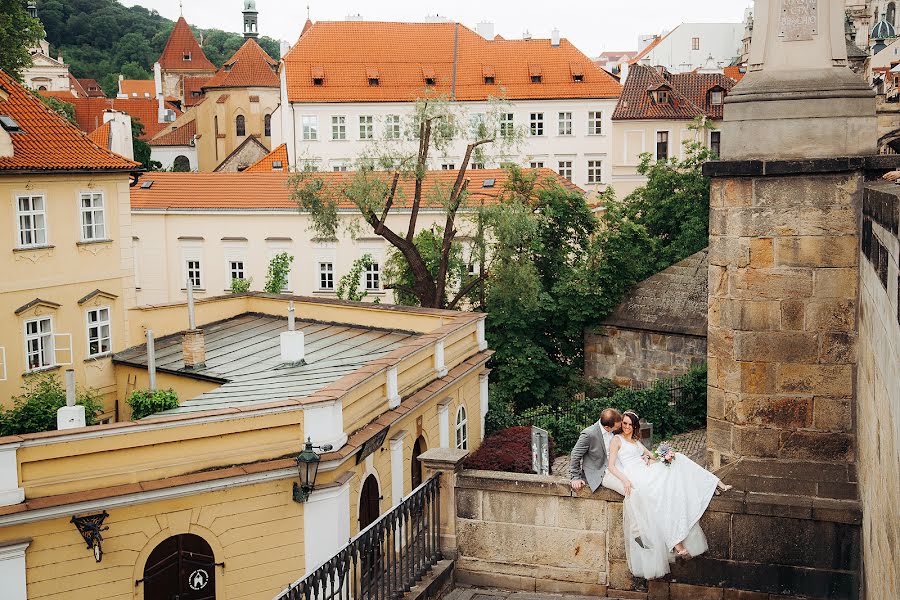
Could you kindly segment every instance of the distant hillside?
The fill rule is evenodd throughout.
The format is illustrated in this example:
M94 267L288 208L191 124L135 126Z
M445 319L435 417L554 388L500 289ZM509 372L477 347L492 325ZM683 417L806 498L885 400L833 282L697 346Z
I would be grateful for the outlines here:
M155 11L140 6L126 7L113 0L38 0L38 15L45 28L52 54L62 53L64 61L70 65L70 71L76 78L95 78L108 96L114 96L117 90L117 78L120 73L130 79L151 79L153 66L163 49L174 22L161 16ZM242 35L215 29L203 30L192 28L210 61L218 67L240 47L244 40ZM280 46L276 40L264 36L257 39L261 46L274 58L279 58Z

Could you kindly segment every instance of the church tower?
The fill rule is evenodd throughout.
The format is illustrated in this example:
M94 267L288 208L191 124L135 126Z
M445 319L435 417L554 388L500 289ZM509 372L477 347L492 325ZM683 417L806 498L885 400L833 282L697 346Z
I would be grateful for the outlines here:
M258 13L256 9L256 5L255 0L244 0L243 20L244 26L243 30L245 38L254 38L258 37L258 30L257 19Z

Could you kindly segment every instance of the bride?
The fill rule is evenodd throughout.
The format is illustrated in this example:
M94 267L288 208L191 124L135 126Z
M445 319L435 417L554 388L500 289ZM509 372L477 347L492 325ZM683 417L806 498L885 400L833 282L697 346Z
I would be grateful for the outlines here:
M621 481L625 489L624 516L625 545L629 568L633 575L649 579L663 576L669 572L669 564L675 561L676 555L686 558L704 553L708 548L706 539L698 523L714 493L732 488L679 452L669 466L657 461L639 440L639 418L634 412L628 411L623 414L622 433L614 438L610 445L609 471Z

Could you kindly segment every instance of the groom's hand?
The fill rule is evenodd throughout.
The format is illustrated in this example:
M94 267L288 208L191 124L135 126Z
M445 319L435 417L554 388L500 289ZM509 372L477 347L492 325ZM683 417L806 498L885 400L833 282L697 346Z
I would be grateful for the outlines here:
M583 488L585 484L584 480L577 479L579 480L575 480L571 481L571 488L576 492Z

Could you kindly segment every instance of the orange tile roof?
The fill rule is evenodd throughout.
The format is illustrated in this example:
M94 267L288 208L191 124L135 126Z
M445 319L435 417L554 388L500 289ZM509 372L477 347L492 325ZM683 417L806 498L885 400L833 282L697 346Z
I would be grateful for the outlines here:
M94 79L87 78L77 79L77 80L85 92L87 97L106 97L99 83Z
M88 138L97 145L104 148L109 148L110 125L108 121L87 135Z
M144 132L140 139L145 140L151 139L160 131L168 126L168 123L158 123L158 103L156 99L138 98L118 98L114 99L100 98L75 98L61 97L59 98L75 106L75 115L79 128L86 132L92 131L103 124L103 112L108 109L112 109L129 114L132 118L140 121L144 126ZM176 116L182 114L175 105L167 103L166 107L175 111Z
M212 78L202 85L202 89L221 88L252 87L279 87L280 83L277 73L278 61L270 57L258 44L254 39L248 38L242 45L223 65Z
M68 76L70 85L70 90L75 91L71 95L82 97L88 97L88 93L83 87L81 83L70 73Z
M634 56L629 62L631 65L639 63L646 56L667 37L672 33L670 33L663 36L658 36L646 47L641 51Z
M724 74L736 82L740 82L746 74L746 67L740 66L729 66L724 68Z
M201 76L183 77L184 106L187 108L199 104L203 99L203 94L202 89L203 85L213 77L213 75L199 75Z
M288 181L292 174L285 172L245 172L187 173L155 172L142 178L143 183L154 181L150 188L136 187L131 190L131 209L161 210L196 209L264 210L271 209L297 209L297 203L291 197ZM506 169L468 170L468 205L497 202L509 178ZM458 171L429 171L423 183L423 199L432 198L438 186L449 188L455 180ZM322 180L325 186L336 192L343 186L351 182L355 174L351 172L317 172L309 176ZM413 179L401 179L394 205L399 208L410 207L414 186ZM549 169L540 169L540 177L543 183L555 181L572 191L584 192ZM347 199L339 203L339 209L355 210L355 205ZM373 177L391 178L390 172L374 172ZM495 181L494 187L484 188L484 182L491 179ZM254 190L251 195L246 190Z
M38 93L43 96L66 100L71 99L78 97L71 91L45 90L39 90ZM86 97L85 95L80 97Z
M170 71L203 72L215 72L216 68L206 57L186 21L183 17L179 17L169 37L162 53L158 60L162 69ZM191 60L184 60L185 54L190 54Z
M119 87L121 93L131 98L156 98L155 80L129 80L125 79L120 81Z
M0 85L10 96L4 101L0 101L0 113L14 119L21 128L21 132L9 133L13 146L13 157L0 157L0 172L19 171L67 171L100 170L132 171L140 168L140 164L126 159L94 143L83 133L49 108L0 69Z
M168 132L162 131L148 143L152 146L186 146L191 145L193 138L197 131L196 124L196 120L192 120Z
M284 58L289 100L293 102L354 102L413 101L425 92L424 70L433 71L436 80L433 89L439 94L451 95L455 88L455 99L473 101L496 97L511 99L617 98L622 87L567 40L562 38L559 47L553 47L548 39L514 40L487 40L470 29L455 23L403 23L342 21L316 23L304 33ZM542 81L534 84L528 71L530 63L542 67ZM456 82L453 86L455 36L458 32ZM484 84L485 68L494 72L495 84ZM324 85L314 85L313 72L324 73ZM369 85L369 75L377 71L378 85ZM574 82L573 71L583 73L583 82Z
M690 72L673 74L664 69L651 66L636 64L630 68L623 92L613 114L613 120L679 119L690 120L701 115L718 120L723 118L723 105L714 105L710 103L710 90L717 87L727 94L735 84L733 80L722 74L706 74ZM653 103L649 91L666 88L670 91L671 102L662 104Z
M248 173L282 171L286 171L290 168L287 150L286 143L282 143L261 159L243 171L243 173ZM281 161L281 167L276 170L272 164L276 161Z

